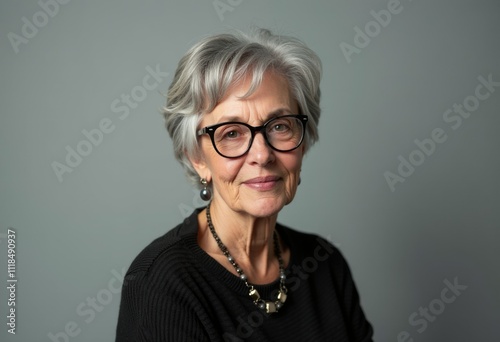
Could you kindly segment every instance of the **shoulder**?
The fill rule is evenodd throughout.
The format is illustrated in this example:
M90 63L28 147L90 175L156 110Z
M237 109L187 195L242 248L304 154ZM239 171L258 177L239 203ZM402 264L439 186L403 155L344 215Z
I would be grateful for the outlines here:
M170 269L181 261L186 260L186 256L190 255L189 244L196 236L198 227L197 216L199 210L195 210L192 215L184 219L185 220L163 235L155 239L138 254L132 262L126 275L132 278L137 278L138 275L142 276L146 276L151 272L159 268L164 269Z
M336 259L344 259L338 248L333 245L330 241L316 234L303 232L286 226L281 224L277 224L277 228L286 244L290 247L292 251L304 257L310 256L315 257L318 259L325 259L322 256L326 255L331 256Z
M313 278L323 284L330 282L339 293L345 293L353 290L355 286L351 270L347 261L340 250L325 238L315 234L301 232L281 225L282 235L286 237L288 243L291 251L291 262L292 266L291 270L292 276L298 274L306 278Z
M349 265L341 251L328 240L316 234L302 232L282 225L277 225L278 230L289 247L291 252L291 264L307 272L314 274L315 277L323 277L327 276L332 278L341 286L352 277Z

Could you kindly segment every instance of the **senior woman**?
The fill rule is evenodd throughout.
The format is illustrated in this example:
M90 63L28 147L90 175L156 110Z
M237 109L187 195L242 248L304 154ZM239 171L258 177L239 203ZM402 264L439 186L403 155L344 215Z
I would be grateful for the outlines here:
M282 208L293 200L299 184L303 156L318 138L321 62L315 53L298 39L273 34L267 30L259 30L249 35L241 33L216 35L206 38L190 49L180 62L167 95L167 104L164 110L167 129L173 141L175 154L190 179L199 184L201 198L209 202L205 208L198 208L178 226L153 242L140 253L130 267L124 282L117 331L117 341L372 341L372 328L366 319L348 265L338 250L325 239L286 227L276 221Z

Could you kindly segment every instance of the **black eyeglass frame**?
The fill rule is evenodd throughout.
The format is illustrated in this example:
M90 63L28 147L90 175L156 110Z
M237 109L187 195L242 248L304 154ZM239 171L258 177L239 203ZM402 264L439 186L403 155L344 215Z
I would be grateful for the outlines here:
M223 157L232 159L241 157L247 153L250 149L253 143L254 138L257 132L261 132L267 145L272 149L279 152L289 152L294 150L298 148L302 143L304 139L306 132L306 125L308 121L308 116L301 114L290 114L271 118L262 125L260 126L252 126L246 123L234 121L226 122L221 123L205 127L197 131L197 136L201 136L205 134L209 134L213 146L217 153ZM216 145L214 135L216 129L227 124L238 124L246 126L251 132L251 137L247 149L241 155L235 156L230 157L223 154L219 151ZM301 139L297 146L291 149L283 150L278 149L273 146L269 141L265 129L269 124L278 119L282 119L283 118L295 118L302 122L302 134Z

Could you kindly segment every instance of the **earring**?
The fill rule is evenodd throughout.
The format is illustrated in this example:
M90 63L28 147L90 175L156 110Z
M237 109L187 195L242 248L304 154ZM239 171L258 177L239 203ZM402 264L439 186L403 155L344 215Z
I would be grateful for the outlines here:
M301 183L301 178L299 175L298 185L302 184Z
M208 183L206 179L202 178L201 177L200 182L203 186L203 188L200 192L200 196L202 200L207 201L208 201L211 199L212 195L210 190L207 186Z

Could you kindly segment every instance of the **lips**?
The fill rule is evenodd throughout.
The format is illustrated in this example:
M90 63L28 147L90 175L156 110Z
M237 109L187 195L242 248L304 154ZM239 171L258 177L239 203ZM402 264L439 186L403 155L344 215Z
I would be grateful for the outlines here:
M255 190L264 191L272 190L276 185L279 180L282 178L278 176L274 176L270 175L272 176L266 176L253 178L243 182L243 184Z
M243 183L248 184L255 184L271 182L275 182L279 180L281 178L278 176L265 176L263 177L258 177L248 180Z

